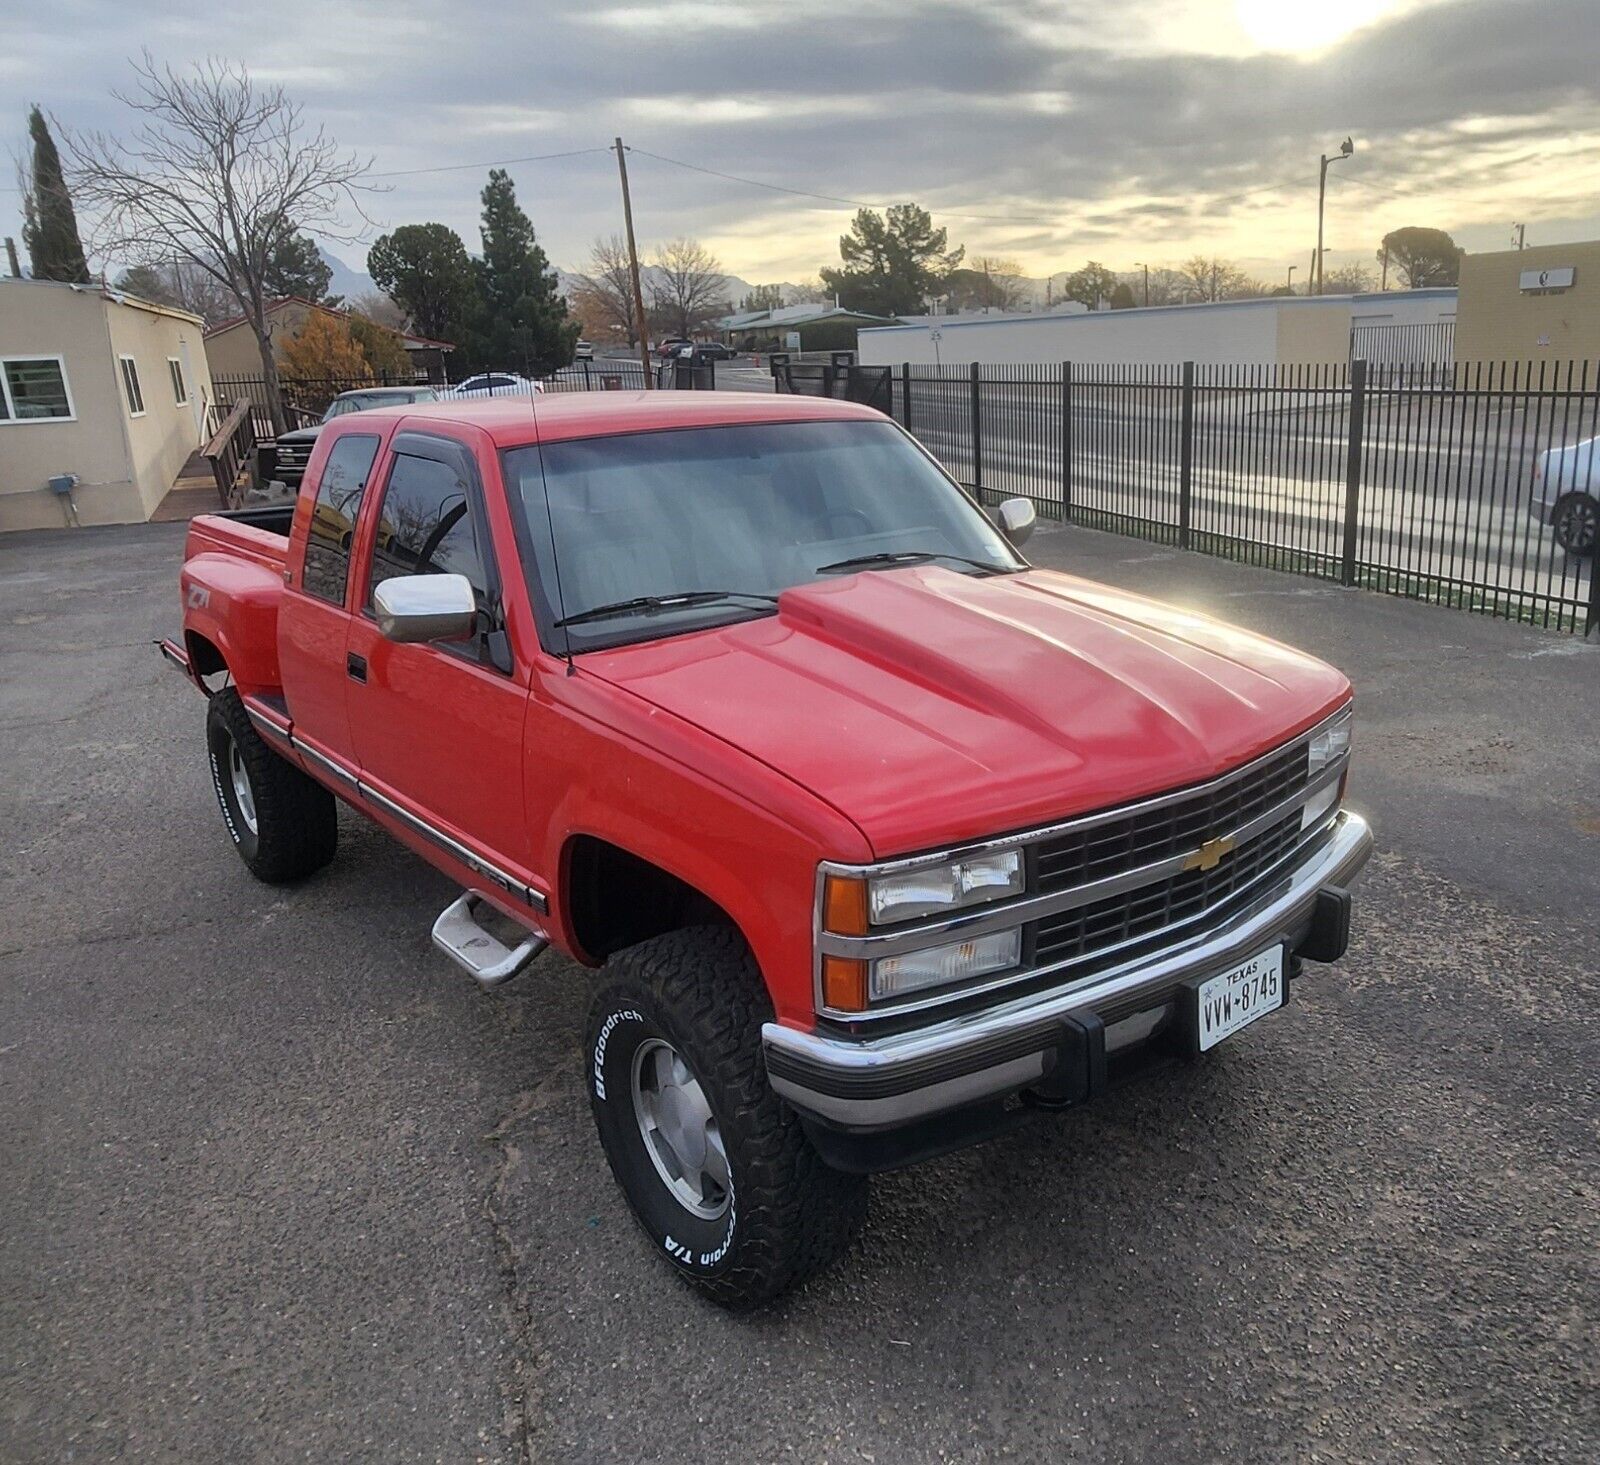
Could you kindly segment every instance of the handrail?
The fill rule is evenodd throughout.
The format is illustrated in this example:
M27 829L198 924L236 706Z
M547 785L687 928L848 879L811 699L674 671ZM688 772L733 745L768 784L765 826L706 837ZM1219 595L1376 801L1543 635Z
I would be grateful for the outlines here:
M220 499L224 507L235 507L242 497L238 490L238 481L242 471L249 470L253 473L256 439L252 417L252 403L246 398L241 398L232 407L216 432L201 450L201 455L211 464Z

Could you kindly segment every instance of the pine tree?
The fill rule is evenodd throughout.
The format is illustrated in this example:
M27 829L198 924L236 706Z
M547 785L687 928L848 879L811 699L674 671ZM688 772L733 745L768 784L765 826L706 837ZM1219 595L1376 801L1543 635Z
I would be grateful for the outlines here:
M89 283L90 277L78 230L73 205L63 175L59 154L40 108L35 104L29 114L29 131L33 146L31 185L26 201L24 235L34 279Z
M561 367L572 362L579 326L568 318L566 303L558 291L558 280L537 240L531 221L516 201L514 185L507 171L494 169L482 194L482 257L477 266L482 313L474 351L480 365L521 372Z

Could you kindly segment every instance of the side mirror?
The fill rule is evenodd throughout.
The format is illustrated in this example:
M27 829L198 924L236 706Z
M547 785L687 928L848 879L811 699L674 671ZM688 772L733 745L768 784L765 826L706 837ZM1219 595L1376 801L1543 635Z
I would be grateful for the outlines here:
M473 634L477 619L476 599L470 581L460 574L420 574L391 577L377 585L373 594L374 611L381 634L392 642L407 643L466 640Z
M1031 535L1036 525L1036 512L1032 502L1023 498L1015 498L1006 501L998 506L995 517L998 526L1010 544L1019 548Z

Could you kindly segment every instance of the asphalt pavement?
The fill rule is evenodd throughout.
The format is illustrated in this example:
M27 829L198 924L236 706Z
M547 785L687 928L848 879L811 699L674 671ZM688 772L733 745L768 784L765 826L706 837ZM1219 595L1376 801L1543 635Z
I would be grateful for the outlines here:
M982 1147L876 1182L866 1234L839 1267L760 1316L729 1318L682 1288L637 1233L600 1156L580 1076L579 1032L590 976L552 957L503 992L485 995L430 950L429 923L454 893L446 880L346 811L335 865L292 891L256 885L230 850L207 783L200 699L160 662L148 639L175 628L182 525L0 537L0 1461L492 1461L1591 1461L1600 1456L1600 1021L1600 645L1072 529L1040 531L1032 556L1278 635L1343 665L1359 689L1352 801L1374 819L1380 847L1358 889L1355 941L1345 961L1298 982L1291 1005L1211 1056Z

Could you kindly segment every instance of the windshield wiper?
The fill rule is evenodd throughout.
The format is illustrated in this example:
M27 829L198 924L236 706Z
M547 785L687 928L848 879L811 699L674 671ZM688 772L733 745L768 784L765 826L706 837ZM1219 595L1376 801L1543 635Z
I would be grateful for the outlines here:
M563 617L555 622L556 627L570 626L632 613L646 614L731 600L756 600L776 606L779 598L765 593L716 590L697 590L664 595L644 595L600 605Z
M855 569L915 564L937 559L952 560L990 573L1012 573L1016 567L991 563L952 553L928 550L920 551L882 552L861 555L818 566L814 572L818 574L842 572Z

